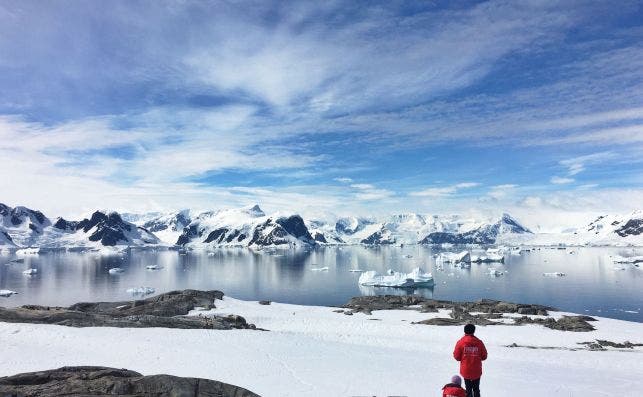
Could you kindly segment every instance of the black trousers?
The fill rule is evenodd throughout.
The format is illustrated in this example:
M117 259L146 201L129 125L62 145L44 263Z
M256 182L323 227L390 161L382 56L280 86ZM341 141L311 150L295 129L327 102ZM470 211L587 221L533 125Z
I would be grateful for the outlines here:
M480 383L480 378L472 380L468 379L464 379L465 382L466 392L467 397L480 397L480 391L479 387Z

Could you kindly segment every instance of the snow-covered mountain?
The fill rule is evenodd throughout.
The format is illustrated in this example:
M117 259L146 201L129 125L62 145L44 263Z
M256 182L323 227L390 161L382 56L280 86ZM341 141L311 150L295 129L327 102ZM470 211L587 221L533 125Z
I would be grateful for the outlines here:
M0 203L0 248L27 247L79 247L175 245L193 248L227 247L307 246L341 244L385 245L398 244L455 244L598 245L628 245L643 246L643 211L637 211L627 215L606 215L599 217L587 225L561 233L533 233L509 214L485 219L455 215L446 216L405 213L378 218L352 217L304 220L300 215L278 213L268 216L258 205L239 208L204 212L196 215L188 210L168 213L123 214L96 211L90 218L79 221L69 221L59 217L53 222L41 212L24 207L11 207Z
M567 230L562 233L545 233L537 234L533 240L535 244L545 245L550 244L587 245L604 246L602 245L621 246L628 245L639 246L643 246L643 211L639 210L626 215L618 215L610 214L602 215L598 217L585 226L574 229Z
M153 234L144 229L125 221L115 212L107 213L96 211L90 218L79 221L68 221L62 218L58 218L53 222L41 212L20 206L13 208L0 203L0 245L7 247L40 247L47 248L80 247L127 246L138 246L154 244L159 244L160 240Z
M0 234L7 235L0 238L0 245L10 245L10 243L20 246L29 246L34 244L42 235L45 228L51 226L51 222L42 212L33 210L22 206L12 208L4 204L0 203L0 232L5 232Z
M258 247L275 246L310 246L318 244L311 235L301 216L297 215L281 215L267 216L258 205L254 206L210 212L199 214L183 231L176 242L177 245L193 247L232 246Z
M423 244L441 244L445 243L456 244L494 244L501 241L511 240L516 235L524 236L533 234L530 230L520 224L516 219L505 213L500 219L492 223L484 223L477 225L468 224L465 228L460 227L455 230L447 231L437 231L429 233L419 242Z
M157 212L144 214L130 214L132 213L123 214L124 219L141 227L154 234L164 243L172 245L176 243L178 239L182 234L184 229L190 224L192 220L190 210L185 209L177 212L161 213Z

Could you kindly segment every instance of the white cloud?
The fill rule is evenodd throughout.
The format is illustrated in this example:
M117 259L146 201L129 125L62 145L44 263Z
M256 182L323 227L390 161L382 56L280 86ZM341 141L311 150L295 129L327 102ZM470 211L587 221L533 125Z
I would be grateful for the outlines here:
M475 187L480 185L479 183L469 182L460 183L448 186L428 188L423 190L409 193L410 196L423 197L443 197L450 196L456 194L459 190Z
M353 182L353 180L352 178L344 177L338 177L333 179L336 181L342 183L349 183Z
M561 177L557 176L553 176L550 180L551 183L559 185L573 183L575 180L572 178Z

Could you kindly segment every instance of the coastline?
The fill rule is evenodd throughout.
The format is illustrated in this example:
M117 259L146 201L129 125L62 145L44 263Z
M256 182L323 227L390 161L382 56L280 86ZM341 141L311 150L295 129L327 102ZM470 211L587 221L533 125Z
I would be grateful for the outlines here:
M225 297L211 310L192 310L191 315L241 315L249 322L269 331L147 328L78 328L50 325L0 323L0 339L4 353L0 358L0 376L74 365L100 365L133 370L145 375L164 374L214 379L246 388L264 396L324 396L395 395L416 396L438 394L441 387L459 368L451 356L453 346L462 333L461 326L439 326L410 323L448 315L445 310L426 314L415 310L387 310L347 315L336 312L338 308L274 303L267 305ZM578 343L602 339L618 342L642 342L643 324L597 317L592 332L568 332L549 329L539 325L506 326L498 325L479 327L477 334L486 344L489 351L481 386L486 395L513 396L518 389L523 396L558 395L600 396L610 393L628 393L643 387L640 377L642 348L629 349L608 348L604 351L591 351ZM551 312L550 316L557 318L570 313ZM533 348L507 347L514 344Z

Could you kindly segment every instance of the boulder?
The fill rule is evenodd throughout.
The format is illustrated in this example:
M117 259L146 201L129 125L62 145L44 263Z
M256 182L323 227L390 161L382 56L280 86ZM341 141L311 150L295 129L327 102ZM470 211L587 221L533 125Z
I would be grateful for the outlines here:
M70 396L117 395L134 397L153 396L198 396L237 397L254 397L259 395L240 387L213 380L196 378L187 378L168 375L156 375L146 376L130 370L93 366L81 366L77 367L63 367L58 369L21 374L0 378L0 395L28 397L45 397L66 395Z

